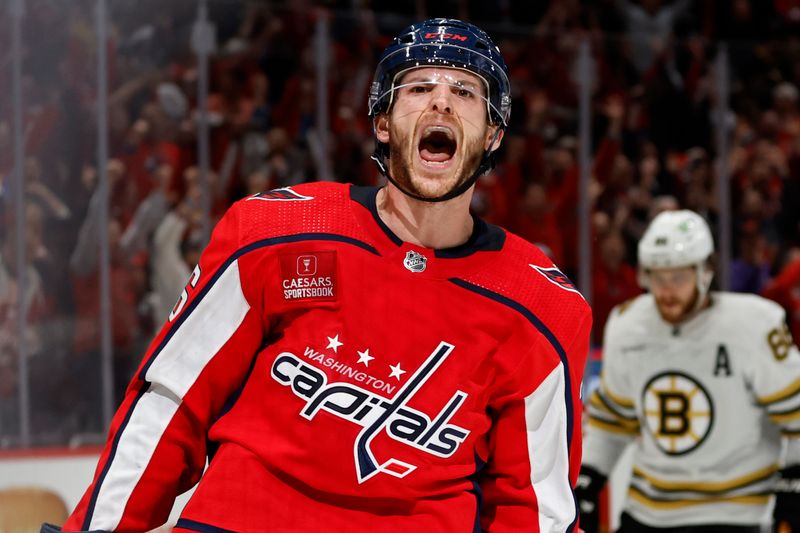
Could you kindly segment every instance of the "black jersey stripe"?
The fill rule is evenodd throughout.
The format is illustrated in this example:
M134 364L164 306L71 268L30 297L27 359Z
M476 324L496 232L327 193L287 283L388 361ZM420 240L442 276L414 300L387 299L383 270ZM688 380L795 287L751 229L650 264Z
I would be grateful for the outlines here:
M638 423L638 419L636 415L627 415L623 413L613 404L613 400L606 396L605 392L602 388L595 391L592 395L591 399L597 398L602 405L612 414L619 418L629 422L634 422Z
M688 493L712 496L724 495L761 484L774 478L778 470L777 465L773 465L727 481L711 482L679 482L658 480L636 468L632 472L632 478L646 484L657 492L666 494L675 493Z
M710 495L705 495L702 497L689 499L687 498L660 498L646 493L632 484L628 491L629 495L640 503L649 507L659 509L671 509L697 505L720 503L734 503L764 505L768 502L772 492L770 491L761 491L756 493L750 494L730 496Z

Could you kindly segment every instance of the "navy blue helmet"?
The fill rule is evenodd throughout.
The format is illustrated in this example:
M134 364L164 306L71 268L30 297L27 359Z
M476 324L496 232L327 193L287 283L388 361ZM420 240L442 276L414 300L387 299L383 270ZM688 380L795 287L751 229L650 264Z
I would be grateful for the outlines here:
M472 24L455 19L437 18L411 25L401 32L384 51L378 63L369 96L369 116L387 111L392 101L392 93L400 74L415 67L436 66L465 69L479 76L485 81L488 94L488 110L490 122L503 128L507 127L511 105L511 94L507 68L498 48L484 31Z

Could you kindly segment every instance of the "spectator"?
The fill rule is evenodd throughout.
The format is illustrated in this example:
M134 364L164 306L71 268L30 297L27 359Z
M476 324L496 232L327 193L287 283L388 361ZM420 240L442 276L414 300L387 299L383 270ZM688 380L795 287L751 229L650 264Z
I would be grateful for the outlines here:
M777 302L785 309L791 333L793 339L800 339L800 248L795 247L789 250L786 259L785 264L777 276L770 280L762 290L762 295Z
M555 211L552 204L548 199L548 195L545 187L537 183L529 183L525 189L524 194L516 213L515 223L516 233L523 237L529 242L545 245L550 252L550 258L558 265L562 265L563 255L563 237L560 231Z
M593 340L596 345L601 345L604 327L609 314L614 307L638 295L641 291L638 283L636 270L625 262L626 250L625 241L620 233L613 231L601 237L599 248L599 256L593 261L592 280L592 304L594 320L593 327Z
M633 64L640 73L644 73L653 65L657 58L669 50L670 43L676 21L691 4L691 0L678 0L674 2L665 2L661 0L644 0L637 3L626 0L616 0L618 10L624 18L630 47L630 57Z
M98 188L92 196L87 216L81 228L77 245L70 258L69 263L73 278L77 314L74 334L73 355L70 367L71 374L64 385L67 400L64 406L74 418L71 422L77 431L97 431L102 429L99 413L100 401L98 387L85 387L86 380L90 379L95 383L100 383L100 300L98 242L102 229L100 225L100 203L103 199ZM139 304L143 291L142 260L132 261L122 243L122 228L118 219L111 218L106 229L109 242L111 265L110 279L112 344L114 353L114 390L117 397L121 395L137 362L135 350L140 329Z

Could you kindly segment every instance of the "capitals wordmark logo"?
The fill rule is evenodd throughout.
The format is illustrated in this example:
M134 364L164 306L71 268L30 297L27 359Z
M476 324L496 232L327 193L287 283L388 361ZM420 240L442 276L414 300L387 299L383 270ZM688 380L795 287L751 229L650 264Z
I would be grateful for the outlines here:
M298 193L288 187L281 188L258 193L251 196L246 200L284 201L299 201L312 200L314 197L305 196Z
M401 479L416 469L415 465L393 458L380 462L371 448L372 440L384 430L394 440L433 455L444 458L452 456L469 434L469 430L449 423L469 395L458 389L444 407L434 417L408 406L409 402L453 350L454 346L442 341L391 400L382 396L349 383L341 382L328 383L325 373L289 352L279 354L272 365L271 376L280 384L291 388L293 393L305 401L305 406L299 414L310 421L322 410L362 427L353 445L354 458L358 482L362 483L379 473L384 473Z

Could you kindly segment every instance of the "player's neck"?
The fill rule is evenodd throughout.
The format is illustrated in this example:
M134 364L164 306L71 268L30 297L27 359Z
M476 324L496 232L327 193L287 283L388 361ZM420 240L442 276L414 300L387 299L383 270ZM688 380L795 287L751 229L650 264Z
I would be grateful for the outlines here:
M472 193L472 189L452 200L435 203L422 202L409 197L389 183L387 186L379 190L376 201L378 213L381 219L397 237L406 242L429 248L442 249L454 247L466 243L473 231L473 219L469 212L469 204Z

